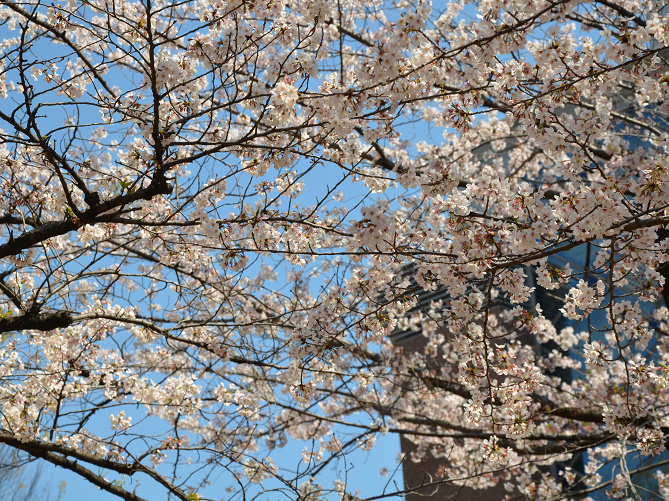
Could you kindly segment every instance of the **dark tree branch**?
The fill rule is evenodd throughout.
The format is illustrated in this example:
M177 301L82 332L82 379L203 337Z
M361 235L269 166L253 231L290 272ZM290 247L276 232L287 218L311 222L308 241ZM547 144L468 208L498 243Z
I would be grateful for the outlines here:
M12 316L8 318L0 319L0 333L27 330L37 330L46 331L58 328L64 328L70 326L73 322L72 315L68 312L62 311L51 313L27 313L23 315Z

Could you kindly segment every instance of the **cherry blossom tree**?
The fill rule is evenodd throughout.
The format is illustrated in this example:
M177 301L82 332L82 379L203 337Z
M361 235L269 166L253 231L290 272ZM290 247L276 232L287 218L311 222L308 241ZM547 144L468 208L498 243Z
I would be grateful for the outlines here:
M0 443L73 472L124 500L143 500L149 483L177 500L209 499L208 484L228 487L230 498L357 499L359 486L347 481L349 455L372 448L379 435L398 434L415 445L404 461L433 457L439 471L425 482L485 489L504 484L510 500L645 496L636 478L652 476L657 497L669 496L665 449L669 426L669 314L662 291L667 276L669 207L669 17L662 0L455 0L450 2L365 0L68 1L63 4L0 1L0 11L0 229ZM559 330L533 297L537 290L557 290L570 326ZM411 328L420 329L425 348L412 352L392 343L390 334ZM555 257L587 248L588 258L580 268L556 266ZM549 472L576 454L585 456L583 471ZM418 290L446 290L448 301L419 304ZM402 482L391 479L373 498L406 495ZM334 466L338 479L323 477Z

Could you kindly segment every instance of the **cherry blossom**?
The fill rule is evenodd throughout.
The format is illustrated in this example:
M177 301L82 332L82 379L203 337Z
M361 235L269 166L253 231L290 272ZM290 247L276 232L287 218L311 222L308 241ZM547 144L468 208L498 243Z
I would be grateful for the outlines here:
M665 289L669 263L668 73L669 13L661 1L481 0L470 2L285 0L173 2L163 0L94 2L0 2L0 334L0 442L20 453L65 468L122 499L145 500L147 483L181 500L219 498L221 486L240 499L271 496L305 500L378 498L501 486L511 499L578 499L588 496L633 497L642 488L666 497L669 481L662 470L669 427L669 294ZM355 483L347 473L385 435L402 436L405 455L401 465L389 456L378 492ZM420 484L401 484L399 469L424 468Z

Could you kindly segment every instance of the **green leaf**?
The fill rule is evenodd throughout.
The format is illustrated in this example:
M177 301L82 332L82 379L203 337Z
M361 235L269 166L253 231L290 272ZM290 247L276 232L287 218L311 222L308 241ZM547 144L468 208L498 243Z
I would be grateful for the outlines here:
M134 183L131 181L118 180L119 188L119 192L120 194L129 193L129 194L134 192L136 188L130 186Z

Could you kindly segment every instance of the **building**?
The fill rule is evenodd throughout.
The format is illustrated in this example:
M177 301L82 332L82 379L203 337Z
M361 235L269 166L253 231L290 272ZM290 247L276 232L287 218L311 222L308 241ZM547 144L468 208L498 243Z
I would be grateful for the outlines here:
M450 483L440 472L442 461L433 457L425 457L419 461L412 460L412 453L416 448L412 441L402 436L401 441L402 450L405 454L403 465L405 488L411 492L405 496L408 501L417 501L427 498L443 500L454 499L461 501L469 501L480 500L483 495L492 499L503 499L507 492L504 487L503 482L499 482L495 487L484 491ZM573 327L576 331L582 328L586 320L578 322L566 318L561 311L564 298L570 289L576 285L576 279L554 290L547 290L537 285L532 295L525 305L529 310L540 303L545 318L551 322L558 332L566 327ZM427 291L419 287L414 277L414 270L407 268L402 277L408 279L418 299L418 304L406 313L407 318L415 317L421 310L430 308L432 304L443 305L450 300L445 289ZM553 256L550 261L553 266L563 268L568 264L576 274L587 274L588 267L592 264L593 254L590 244L585 244L567 252ZM403 328L397 329L390 335L393 342L407 353L424 351L426 347L427 339L422 333L419 325L411 322L404 322ZM549 470L557 479L560 471L567 467L577 475L582 475L588 458L585 454L575 454L569 462L554 464ZM558 347L554 343L540 344L535 336L520 332L516 338L523 344L532 344L538 356L545 356ZM569 369L557 369L553 374L566 382L571 381L574 376ZM602 324L606 321L604 312L596 311L590 316L589 321ZM526 269L528 285L535 286L536 281L531 268ZM501 304L496 306L500 311L506 308L511 308L511 304ZM625 287L630 293L634 291L636 284L632 283ZM658 304L648 304L648 310L658 306ZM435 358L433 363L440 364L439 360ZM652 483L652 478L644 481ZM599 494L593 494L596 500Z

